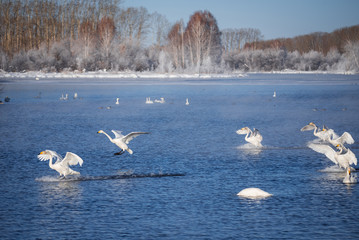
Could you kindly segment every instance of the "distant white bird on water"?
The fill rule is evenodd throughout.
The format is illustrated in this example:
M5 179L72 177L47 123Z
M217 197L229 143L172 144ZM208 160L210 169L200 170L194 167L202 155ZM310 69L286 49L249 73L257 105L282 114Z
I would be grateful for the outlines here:
M189 101L187 97L186 99L186 101L185 105L189 105Z
M161 100L155 99L156 104L157 103L161 103L161 104L165 103L165 99L162 97L159 99Z
M242 190L236 195L238 196L247 198L256 199L264 198L272 196L273 195L269 193L262 190L258 188L247 188Z
M44 161L50 160L49 161L49 167L52 169L56 170L60 175L60 177L65 177L68 175L79 175L80 173L71 169L69 166L71 165L75 165L80 164L78 165L82 166L83 162L82 158L75 154L70 152L67 152L65 158L62 158L59 154L54 151L50 150L46 150L41 152L38 156L39 160ZM55 163L52 162L53 158L57 159Z
M116 98L116 103L118 106L119 102L119 98Z
M236 131L236 133L240 135L245 135L246 133L245 140L248 142L252 144L257 147L262 147L261 140L262 142L263 138L261 134L260 135L259 130L254 128L253 131L253 133L247 126Z
M338 165L342 168L345 169L349 168L351 164L357 165L357 159L355 155L351 150L346 148L342 145L339 144L336 146L339 151L335 151L333 148L328 145L322 144L316 144L312 143L308 145L308 147L317 152L323 154L333 162Z
M129 142L134 138L140 135L146 134L150 134L147 132L132 132L126 135L127 136L122 135L122 132L117 130L112 130L115 136L115 138L111 138L107 133L102 130L101 130L97 132L100 133L102 133L106 135L109 139L109 140L120 148L121 148L121 151L113 155L121 155L126 151L127 151L131 154L133 154L133 152L128 146Z
M149 96L147 99L146 97L146 102L144 103L149 104L153 104L153 102L150 98Z
M276 95L276 92L274 91L273 96L275 99Z

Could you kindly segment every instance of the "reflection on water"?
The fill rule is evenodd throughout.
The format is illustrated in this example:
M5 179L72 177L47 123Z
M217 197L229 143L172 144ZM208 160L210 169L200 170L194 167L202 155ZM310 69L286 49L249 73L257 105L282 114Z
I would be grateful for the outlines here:
M60 202L64 203L75 204L79 204L82 198L83 189L78 182L71 181L65 182L58 181L58 182L51 181L47 182L39 182L38 187L39 185L40 203L44 206L51 207L51 206ZM52 177L47 177L50 179Z
M248 144L244 144L244 145L237 146L237 149L247 155L256 155L260 154L263 148L264 147L256 147L253 145L249 143Z

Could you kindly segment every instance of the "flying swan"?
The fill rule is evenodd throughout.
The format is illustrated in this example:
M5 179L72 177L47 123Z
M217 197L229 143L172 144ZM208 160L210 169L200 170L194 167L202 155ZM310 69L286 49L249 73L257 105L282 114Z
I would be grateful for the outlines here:
M38 157L40 161L45 161L49 160L49 166L52 170L53 169L59 173L61 178L62 177L64 178L68 175L80 175L80 173L71 169L69 166L71 165L75 165L80 164L78 165L82 166L83 162L82 158L75 154L70 152L67 152L65 158L63 159L60 154L59 154L54 151L50 150L46 150L39 153ZM52 163L53 158L57 159L55 163Z
M342 168L345 169L349 168L351 164L357 165L357 159L354 153L349 149L344 147L343 145L339 144L335 147L340 151L335 151L333 148L328 145L318 144L316 144L312 143L308 145L308 147L317 152L323 154L333 162L338 165Z
M107 133L102 130L101 130L96 133L102 133L106 135L109 139L109 140L120 148L121 148L121 151L114 154L115 155L121 155L126 151L127 151L131 154L133 154L133 152L128 146L129 142L136 137L143 134L150 134L147 132L132 132L126 135L127 136L122 135L121 131L115 130L110 130L114 133L115 137L116 138L111 138Z
M259 130L254 128L253 131L253 133L247 126L236 131L236 133L240 135L245 135L246 133L245 140L248 142L252 144L257 147L262 147L261 140L262 142L263 138L261 134L260 135Z
M264 198L272 196L273 195L269 193L262 190L258 188L247 188L242 190L236 195L238 196L248 198L255 199Z

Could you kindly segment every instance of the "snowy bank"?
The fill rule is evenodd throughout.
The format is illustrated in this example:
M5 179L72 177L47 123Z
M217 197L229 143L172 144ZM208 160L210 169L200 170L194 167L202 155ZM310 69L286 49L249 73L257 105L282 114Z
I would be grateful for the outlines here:
M81 72L77 71L71 72L64 72L58 73L54 72L48 73L37 71L39 72L6 72L0 70L0 79L37 79L35 80L44 79L60 79L58 78L67 79L126 79L226 79L230 78L232 79L241 78L246 75L242 73L220 74L188 74L166 73L144 72L108 72L104 71L88 72Z

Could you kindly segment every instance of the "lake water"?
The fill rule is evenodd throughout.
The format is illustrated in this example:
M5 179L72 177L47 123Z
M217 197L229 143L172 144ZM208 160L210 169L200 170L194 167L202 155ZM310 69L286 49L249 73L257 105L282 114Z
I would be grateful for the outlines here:
M359 142L359 76L300 74L252 74L241 79L165 80L58 80L54 79L3 81L1 97L9 96L11 101L0 106L0 239L344 239L358 239L359 233L359 184L342 184L345 172L322 171L333 165L330 160L306 147L307 143L315 138L312 132L301 132L300 128L312 121L321 127L324 123L341 135L346 130ZM45 149L53 150L64 156L67 151L77 153L84 161L83 167L73 166L74 170L82 172L79 181L58 180L58 173L48 167L48 162L40 162L36 156ZM113 155L120 150L102 134L96 134L101 129L112 135L111 130L122 130L124 134L134 131L145 131L151 134L137 137L129 145L135 154ZM245 147L244 135L237 135L236 130L246 126L259 129L262 135L264 148L256 151ZM240 198L235 194L247 187L258 187L272 194L269 198L258 200ZM165 98L165 103L145 104L146 97L153 99ZM359 157L358 142L348 147ZM61 94L69 94L69 101L60 101ZM191 105L184 105L187 97ZM114 104L118 96L120 105ZM72 99L76 91L78 99ZM278 97L272 98L275 90Z

